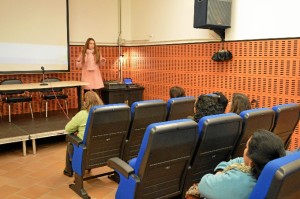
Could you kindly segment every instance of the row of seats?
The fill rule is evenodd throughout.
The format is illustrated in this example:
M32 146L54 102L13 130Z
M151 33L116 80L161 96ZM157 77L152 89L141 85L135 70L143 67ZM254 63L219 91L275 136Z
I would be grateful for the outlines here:
M197 137L197 125L191 120L184 119L170 122L165 122L153 124L147 128L138 156L127 163L119 158L115 157L108 160L108 166L117 171L121 179L116 194L116 199L128 199L141 198L145 199L164 198L184 198L185 188L191 186L190 180L193 176L193 159L197 156L193 151L195 148L198 153L196 139L205 136L199 133ZM271 161L264 168L249 198L252 199L264 199L299 198L300 194L300 151L296 153ZM204 159L197 165L206 164L205 160L210 162L210 158ZM221 155L220 151L216 152L210 151L211 155L214 154ZM210 134L206 131L206 135Z
M32 96L30 95L26 95L26 92L23 90L16 90L14 91L1 91L0 94L0 101L4 102L2 106L2 111L0 115L2 116L4 103L8 105L9 115L9 122L11 122L11 105L15 103L22 103L22 109L23 107L23 103L28 101L30 109L32 118L33 118L32 104ZM45 107L46 111L46 118L48 115L48 101L51 100L56 99L60 99L64 100L67 114L68 114L67 100L66 100L69 96L65 94L64 93L62 88L49 88L45 89L38 90L40 93L40 107L42 110L42 102L45 101L46 103ZM21 80L17 79L7 79L9 80L4 80L0 82L0 85L5 85L20 84L21 88L23 83ZM44 80L44 84L45 82L47 83L60 81L60 79L56 78L49 78Z
M75 173L75 184L70 186L75 192L82 196L88 196L83 187L83 181L89 179L84 176L85 171L94 168L106 165L108 159L116 157L121 158L125 162L134 157L139 156L142 152L145 136L145 129L148 124L142 122L148 120L149 124L154 123L151 114L161 116L159 120L164 120L166 114L156 114L161 110L166 113L164 106L166 103L160 100L156 100L151 102L161 108L153 109L149 108L149 101L139 102L133 104L131 108L124 104L108 105L93 107L90 112L87 123L85 135L83 141L79 140L75 135L68 135L67 138L74 146L73 168ZM237 147L243 144L244 137L250 137L255 129L264 128L263 123L267 122L272 114L272 125L265 125L279 134L287 135L292 133L299 119L299 105L295 104L289 104L274 107L273 109L256 109L243 112L240 116L233 113L208 116L201 119L196 127L197 136L195 148L190 160L187 160L190 169L186 171L184 187L180 187L180 193L185 190L192 184L199 181L204 174L211 172L216 165L221 161L225 161L234 156L238 152ZM166 157L173 157L173 153L177 153L181 154L182 146L177 146L174 150L167 144L177 140L177 134L171 133L169 137L160 141L164 149L160 149L159 144L153 145L155 151L159 154L166 152L169 154L158 159L163 162ZM179 121L171 121L162 123L158 121L158 125L163 124L162 131L167 133L172 126ZM149 130L149 126L146 133L153 134L156 130L156 126ZM160 163L151 163L154 169L159 167ZM159 175L154 172L149 176L158 177ZM184 122L191 124L192 120L186 119ZM152 158L152 152L149 154L148 158ZM175 128L174 132L181 129L182 128ZM296 124L290 124L293 120ZM277 118L274 111L277 111ZM150 120L146 119L150 115ZM191 143L187 145L194 146ZM292 127L287 129L284 127ZM185 141L180 138L179 140ZM106 174L100 174L101 176Z
M147 126L153 123L166 121L179 119L186 118L191 115L193 115L193 109L195 101L195 97L182 97L180 98L173 98L169 99L167 103L162 100L151 100L135 102L132 105L130 111L131 116L130 121L129 130L127 135L126 140L124 151L123 158L126 162L132 158L137 156L143 136L145 132Z

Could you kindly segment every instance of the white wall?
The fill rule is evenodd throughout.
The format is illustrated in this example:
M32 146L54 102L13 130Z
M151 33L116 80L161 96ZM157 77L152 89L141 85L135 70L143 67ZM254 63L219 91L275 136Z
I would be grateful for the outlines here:
M214 41L218 41L221 39L213 31L193 28L194 0L121 0L122 4L122 45L142 45L153 44L176 43L184 43ZM300 0L287 0L283 1L277 0L232 0L232 15L231 28L226 30L226 40L245 40L275 38L300 37L300 27L297 22L300 17L299 6L300 8ZM98 44L107 45L117 45L119 29L119 0L69 0L70 10L70 44L82 44L89 37L94 37Z
M219 40L219 37L213 32L208 30L200 29L193 29L194 4L194 0L132 0L132 11L131 15L132 29L132 39L139 41L134 42L127 41L130 43L167 43L189 42L196 41ZM146 40L141 42L138 40Z
M232 17L231 24L232 28L226 31L226 40L241 40L258 39L277 38L300 37L300 28L299 24L300 14L299 8L300 8L300 0L287 0L283 1L279 0L233 0L232 11Z
M79 44L81 45L85 42L87 38L92 37L95 39L97 44L108 45L115 45L117 41L119 29L118 0L69 0L69 26L70 44Z

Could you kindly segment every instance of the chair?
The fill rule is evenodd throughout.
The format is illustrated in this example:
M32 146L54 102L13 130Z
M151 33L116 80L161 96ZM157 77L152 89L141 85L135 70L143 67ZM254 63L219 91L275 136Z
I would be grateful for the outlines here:
M168 100L167 105L167 117L166 119L167 121L179 119L184 119L188 117L189 116L193 116L194 114L194 110L195 98L193 97L180 97L176 98L172 98Z
M206 116L200 119L198 123L198 129L199 137L195 152L191 161L191 168L188 172L186 177L184 189L184 194L188 189L189 187L195 183L199 183L202 176L208 173L213 173L214 168L222 161L226 161L229 160L235 145L241 132L242 126L242 118L238 115L234 113L228 113L226 114L222 114Z
M261 173L255 186L249 198L250 199L293 199L300 198L300 151L295 153L279 158L269 162L264 168Z
M165 121L166 115L166 103L162 100L150 100L146 101L134 102L131 107L131 121L129 131L124 149L124 154L122 160L127 161L137 156L143 137L147 126L153 123L161 122Z
M147 127L138 156L130 161L129 165L119 158L113 158L108 161L108 166L112 168L118 172L121 180L116 193L116 199L126 199L141 198L145 199L156 198L170 198L181 194L185 175L189 165L190 160L194 151L197 139L197 124L193 121L189 119L184 119L151 124Z
M286 104L275 106L272 109L274 110L276 114L276 118L274 127L272 130L272 132L279 136L283 141L284 142L286 147L288 147L289 141L290 138L296 127L299 122L300 106L299 104L292 103L290 104Z
M23 90L15 90L13 91L1 91L0 94L0 99L3 103L2 106L2 111L3 113L3 108L5 103L8 104L9 116L9 122L11 122L11 105L15 103L22 103L22 112L23 110L23 105L24 102L28 102L29 104L30 109L32 118L33 118L32 103L31 105L32 99L32 97L27 95L25 91ZM7 79L9 80L4 80L0 82L0 85L23 84L24 83L20 80L16 79ZM21 88L21 85L20 86Z
M241 112L240 115L242 117L243 121L243 125L242 132L235 148L232 155L234 157L242 157L243 155L244 150L246 146L247 141L253 134L255 130L260 129L264 129L270 131L273 127L275 119L275 113L272 109L268 108L257 108L259 109L246 110Z
M48 102L49 100L53 100L57 99L60 100L64 100L65 104L66 112L68 116L68 106L67 101L68 95L65 94L63 89L61 88L48 88L46 89L42 89L40 92L41 99L41 103L40 106L41 106L40 110L42 110L43 105L43 101L45 101L46 117L48 117ZM60 79L56 78L49 78L44 80L44 83L48 83L61 81Z
M130 109L128 105L124 104L112 104L110 105L95 106L90 110L87 122L83 140L81 140L76 136L71 134L67 135L67 140L73 144L74 148L74 153L72 159L72 166L75 176L75 184L71 184L70 188L83 198L90 198L83 187L83 181L102 176L112 174L113 172L104 173L94 176L85 177L85 171L95 168L107 165L107 160L113 157L121 157L130 121Z

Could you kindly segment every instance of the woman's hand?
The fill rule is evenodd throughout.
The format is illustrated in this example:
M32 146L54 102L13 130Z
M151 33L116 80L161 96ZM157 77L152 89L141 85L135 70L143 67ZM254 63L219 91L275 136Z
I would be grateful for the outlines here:
M106 59L103 57L101 57L100 62L105 63L106 63Z

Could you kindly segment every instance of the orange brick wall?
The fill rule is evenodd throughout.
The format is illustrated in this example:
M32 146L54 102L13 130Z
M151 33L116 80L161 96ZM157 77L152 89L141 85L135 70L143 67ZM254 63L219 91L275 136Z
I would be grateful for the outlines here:
M179 85L185 88L187 95L197 96L203 93L209 93L215 91L222 91L230 100L233 92L242 92L249 96L250 99L258 99L260 107L270 107L280 104L293 102L300 103L300 49L300 39L288 39L284 40L269 40L226 42L224 47L232 52L233 56L233 60L226 62L215 62L210 59L213 53L221 48L221 43L209 43L166 45L130 47L122 47L122 53L124 54L123 71L123 77L132 77L133 81L145 87L144 95L144 99L159 99L168 100L168 96L169 88L174 85ZM105 80L117 79L118 73L118 47L104 47L99 48L103 55L107 60L107 64L101 68L102 75ZM80 80L81 71L75 68L75 58L80 52L82 46L70 46L70 58L71 69L70 73L52 74L47 74L47 76L55 76L65 80ZM0 80L8 78L19 78L26 82L39 82L41 78L40 74L32 74L30 75L1 75ZM67 89L70 96L69 103L71 108L76 108L76 89ZM298 126L292 138L291 149L300 146L299 133ZM22 107L18 106L13 110L13 114L19 114ZM34 103L34 111L38 113L39 109L38 103ZM50 103L50 109L59 109L54 103ZM38 101L38 95L34 93L34 99ZM8 113L4 108L4 114Z

